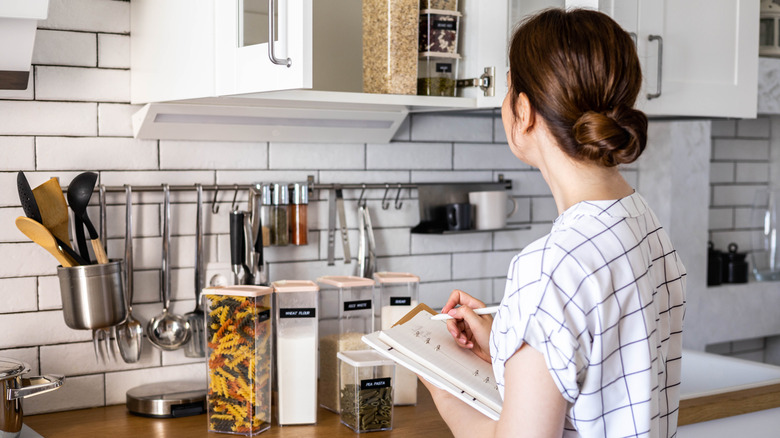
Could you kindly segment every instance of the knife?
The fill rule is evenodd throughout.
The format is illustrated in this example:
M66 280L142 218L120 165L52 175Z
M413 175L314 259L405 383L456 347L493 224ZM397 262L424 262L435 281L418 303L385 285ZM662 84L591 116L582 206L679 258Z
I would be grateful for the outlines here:
M230 214L230 244L232 269L234 276L234 284L238 285L242 284L243 279L244 255L245 255L243 226L244 226L244 212L240 211L232 211Z
M338 210L339 220L343 245L344 261L345 264L351 264L351 256L350 249L344 204L343 194L340 186L335 189L336 199L336 203Z

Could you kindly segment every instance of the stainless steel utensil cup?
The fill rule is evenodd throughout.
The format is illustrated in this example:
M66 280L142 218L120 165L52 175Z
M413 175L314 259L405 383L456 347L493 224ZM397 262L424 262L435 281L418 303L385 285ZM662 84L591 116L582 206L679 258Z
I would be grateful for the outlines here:
M123 262L119 260L99 265L85 265L66 268L58 267L58 273L63 309L63 315L67 326L73 329L95 329L109 327L117 324L124 320L127 314L124 293Z

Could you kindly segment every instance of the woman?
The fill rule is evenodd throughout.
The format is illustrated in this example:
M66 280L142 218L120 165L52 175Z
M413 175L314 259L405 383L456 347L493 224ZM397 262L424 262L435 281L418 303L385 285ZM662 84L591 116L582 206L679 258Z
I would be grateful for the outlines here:
M472 309L485 305L462 291L454 291L443 310L456 318L447 325L456 342L492 364L504 401L500 421L494 422L440 389L426 383L441 414L456 436L479 437L497 436L670 437L676 434L685 279L685 270L668 237L645 202L621 176L616 165L636 161L646 145L647 117L633 107L641 85L641 70L632 39L609 16L593 11L552 9L530 18L515 32L510 45L509 90L502 106L502 117L511 151L522 161L538 168L551 190L559 213L550 233L527 247L511 261L504 297L495 318L476 315Z

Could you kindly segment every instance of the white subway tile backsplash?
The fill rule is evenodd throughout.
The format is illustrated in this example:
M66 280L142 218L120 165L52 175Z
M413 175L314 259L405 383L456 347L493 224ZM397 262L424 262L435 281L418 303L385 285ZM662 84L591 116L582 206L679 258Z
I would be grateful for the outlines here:
M454 169L502 169L511 170L530 169L530 166L524 163L516 157L514 155L506 144L462 144L456 143L454 147Z
M105 68L111 68L130 69L130 35L98 34L97 43L98 41L98 67Z
M218 142L182 141L160 140L160 169L266 169L268 162L267 143Z
M19 170L32 170L35 166L35 156L34 137L8 136L6 137L0 137L0 150L2 151L3 159L0 163L0 170L18 171Z
M492 249L492 234L488 232L472 232L474 233L451 234L442 235L424 234L411 234L411 243L412 254L426 254L451 253L481 251L488 251Z
M60 289L59 278L55 275L51 276L39 276L38 279L37 292L38 306L40 310L57 310L62 308L61 292Z
M471 279L491 277L500 277L505 278L511 260L517 253L517 251L493 251L491 252L478 252L452 255L453 260L452 273L453 279Z
M31 64L41 65L95 67L97 63L97 35L93 33L60 31L40 29L36 32L35 45Z
M0 208L0 224L5 225L0 227L0 242L25 242L29 240L22 232L18 230L14 224L17 217L25 216L23 209L20 207L9 207L5 208ZM17 205L19 202L17 197L17 199Z
M94 169L153 169L157 167L157 142L149 140L138 140L131 138L100 138L38 137L36 143L38 169L67 169L71 170Z
M754 119L741 119L737 120L737 131L736 135L739 137L762 138L770 138L770 124L771 119L767 117L759 117Z
M35 243L28 241L24 243L8 243L0 244L0 252L3 262L0 266L0 278L9 277L31 276L42 275L50 275L56 273L56 266L60 264L50 253Z
M411 182L416 183L436 183L449 182L453 183L472 182L491 182L496 181L491 171L466 171L462 170L452 171L412 171L411 178Z
M156 303L160 302L160 298L161 270L135 270L133 277L134 281L133 286L133 304L150 303Z
M104 69L73 67L59 67L37 66L35 83L36 89L36 98L44 100L86 101L97 102L130 102L130 75L129 70Z
M517 205L515 212L507 219L509 225L520 223L527 223L531 221L531 198L525 197L517 198L519 197L512 197Z
M367 144L366 149L366 169L452 169L452 145L448 143L392 143L388 144Z
M268 160L270 167L274 169L310 169L314 170L323 169L365 169L365 144L321 144L299 143L270 143L269 147Z
M718 137L734 137L736 134L736 120L711 120L711 134L713 138Z
M753 217L753 212L752 208L742 208L737 207L733 208L734 222L734 229L756 228L760 228L760 224L761 220L760 216L758 217Z
M391 190L388 196L390 206L386 210L381 208L382 200L376 200L366 201L373 228L377 229L389 227L413 227L419 223L419 211L417 200L401 199L403 203L400 209L394 209L396 191ZM328 225L328 200L310 204L309 217L309 229L314 229L327 231ZM357 204L357 200L345 200L344 205L348 227L358 228ZM338 227L338 214L336 223Z
M369 171L339 170L323 170L319 172L319 183L326 184L341 183L339 184L384 183L406 183L410 182L410 174L409 170L373 170ZM371 190L366 190L366 197L377 197L376 192L380 198L383 191ZM359 196L359 191L345 191L345 197L350 193L358 193L354 197Z
M492 282L489 280L461 280L459 281L427 282L420 284L419 292L421 301L436 310L440 310L448 300L452 292L456 289L466 292L489 305L492 300Z
M95 122L97 115L97 104L93 102L53 102L31 101L0 101L0 112L3 116L3 122L0 126L0 135L51 135L74 136L92 136L97 134L97 128Z
M736 231L711 231L711 240L713 243L715 248L724 251L726 251L728 247L731 243L736 243L738 246L738 252L746 252L751 246L751 232L746 230L740 230Z
M123 362L116 346L112 347L117 360L97 361L92 341L44 346L40 346L40 355L41 369L43 373L63 374L69 377L81 375L102 373L108 371L116 371L161 366L160 351L154 348L146 339L142 347L142 355L138 362L130 364Z
M504 174L506 179L512 180L512 186L511 195L516 196L547 196L551 195L550 190L542 176L541 172L537 170L527 170L529 171L505 172Z
M136 237L142 237L159 236L161 233L161 208L159 204L134 204L132 207L132 235ZM121 245L124 245L123 239L125 235L125 221L126 207L123 205L106 205L106 227L108 238L122 238ZM188 216L178 216L177 211L179 204L172 205L172 217L181 218L182 220L190 218ZM178 229L178 220L176 220L171 229L176 234L182 234ZM93 217L91 208L88 210L91 218ZM192 206L192 213L194 216L194 206ZM94 217L98 217L96 212Z
M72 330L65 325L62 311L41 311L37 312L8 314L0 314L0 325L3 329L4 336L0 340L0 348L8 348L24 346L31 346L91 340L91 332L84 330Z
M712 186L712 191L713 195L712 200L712 206L751 206L756 190L762 186L752 185L722 185Z
M531 221L535 223L547 223L551 225L553 220L558 217L559 213L554 198L550 197L535 197L531 198Z
M56 390L37 397L33 397L24 401L24 411L25 415L32 415L50 412L62 411L101 406L105 405L105 393L104 380L101 374L94 375L71 377L66 377L66 381L61 387Z
M240 184L271 183L275 183L306 182L309 175L315 176L315 182L317 181L316 174L316 170L291 170L287 171L283 170L269 170L262 169L258 170L244 170L240 171L226 170L216 170L216 182L221 185ZM233 195L232 190L229 195L220 193L220 200L231 200ZM239 194L239 199L246 199L246 194Z
M123 404L126 400L126 392L130 389L137 386L154 383L161 383L177 381L198 382L202 382L204 389L206 386L206 366L201 363L155 368L150 368L117 372L105 373L106 395L106 405Z
M712 160L769 160L769 140L763 139L719 139L713 139L713 145Z
M736 183L764 183L769 182L769 163L748 163L738 162L736 165Z
M377 271L406 272L412 273L418 275L423 282L438 281L444 281L453 279L451 273L452 255L448 254L444 255L415 255L407 257L395 257L379 258L377 261Z
M505 128L504 129L503 122L501 117L500 110L498 115L493 117L493 125L494 137L493 142L502 144L507 145L508 141Z
M39 27L45 29L59 29L130 34L130 2L110 0L50 0L47 19L39 23Z
M734 162L712 162L710 165L710 183L731 183L735 182L736 176L736 166Z
M494 250L498 251L503 250L509 250L518 253L527 245L544 236L550 232L551 228L551 224L532 224L528 229L511 230L496 232L494 234Z
M0 313L26 312L37 310L37 289L35 277L21 277L19 278L10 278L0 279L0 290L3 296L0 300Z
M725 229L730 229L734 227L734 210L731 208L709 208L709 223L708 227L710 230Z
M411 125L411 141L431 141L438 142L447 141L470 142L493 142L493 119L492 114L484 114L475 115L449 114L413 114Z
M129 137L133 136L132 119L132 115L142 108L138 105L107 103L98 103L98 136L118 136Z

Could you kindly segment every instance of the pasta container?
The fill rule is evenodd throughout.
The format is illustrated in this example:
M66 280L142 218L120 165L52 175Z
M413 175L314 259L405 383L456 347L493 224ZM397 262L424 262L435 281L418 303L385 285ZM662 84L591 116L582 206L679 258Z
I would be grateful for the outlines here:
M272 341L272 288L260 286L230 286L204 289L202 298L207 331L207 358L208 374L207 415L208 431L250 436L256 435L270 428L271 412Z
M275 405L274 416L278 425L314 424L317 420L317 368L318 326L317 315L319 286L311 281L292 281L285 280L272 283L274 290L275 365L274 369L275 375L274 395Z
M363 93L399 94L416 95L417 60L419 0L362 0Z
M426 52L421 54L419 60L417 90L418 95L456 97L456 88L458 65L461 56L455 54Z
M373 274L378 290L378 309L374 311L377 319L376 325L382 330L388 329L394 325L418 304L419 283L420 278L414 274L390 272L378 272ZM396 372L396 382L394 386L395 392L394 401L395 405L415 405L417 401L417 376L412 372L404 368L399 368Z
M341 369L339 382L340 388L340 422L358 433L387 430L392 430L393 408L393 390L395 365L393 361L372 350L361 350L337 353Z
M337 353L341 351L362 350L368 346L360 338L374 330L373 298L374 280L365 278L349 276L325 276L316 280L320 287L319 344L319 374L318 397L320 405L338 414L339 410L338 364Z
M419 24L419 44L418 51L421 53L428 52L457 54L458 30L461 14L456 11L427 9L420 11Z

